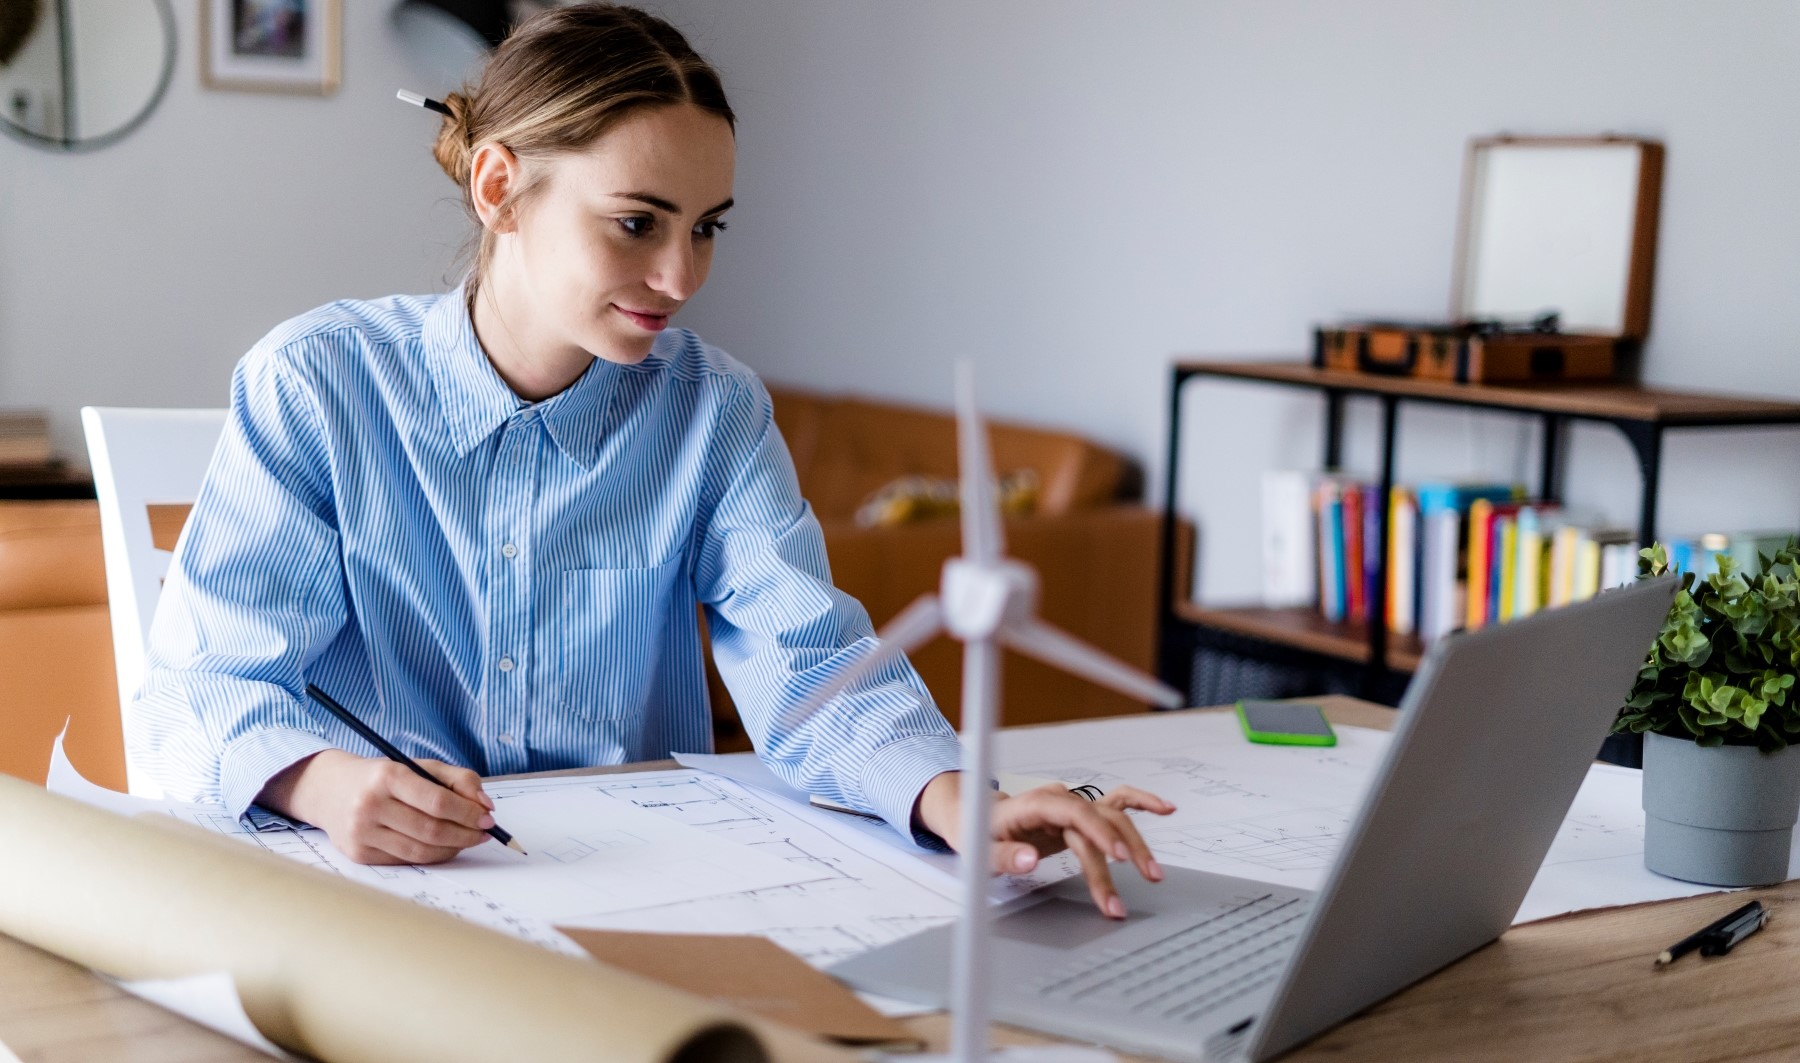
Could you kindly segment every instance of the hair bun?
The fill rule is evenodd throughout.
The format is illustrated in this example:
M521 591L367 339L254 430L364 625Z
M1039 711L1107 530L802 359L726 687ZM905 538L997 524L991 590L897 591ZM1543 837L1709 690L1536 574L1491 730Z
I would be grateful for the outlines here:
M441 100L451 113L443 117L433 149L434 157L447 175L460 187L466 187L470 178L472 151L469 135L468 114L473 102L463 92L451 92Z

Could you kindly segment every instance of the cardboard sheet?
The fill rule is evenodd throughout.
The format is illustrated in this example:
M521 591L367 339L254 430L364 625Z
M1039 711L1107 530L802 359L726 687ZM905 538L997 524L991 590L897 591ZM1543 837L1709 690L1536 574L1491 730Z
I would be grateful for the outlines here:
M854 992L769 940L758 936L637 933L558 927L601 962L811 1034L851 1044L921 1045L906 1029L863 1003Z

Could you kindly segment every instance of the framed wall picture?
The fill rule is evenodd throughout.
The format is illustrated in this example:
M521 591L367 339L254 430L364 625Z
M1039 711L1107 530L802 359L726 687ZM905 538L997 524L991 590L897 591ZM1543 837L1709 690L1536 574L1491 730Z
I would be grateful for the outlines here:
M202 82L207 88L325 95L334 92L340 80L342 0L199 0L200 8Z

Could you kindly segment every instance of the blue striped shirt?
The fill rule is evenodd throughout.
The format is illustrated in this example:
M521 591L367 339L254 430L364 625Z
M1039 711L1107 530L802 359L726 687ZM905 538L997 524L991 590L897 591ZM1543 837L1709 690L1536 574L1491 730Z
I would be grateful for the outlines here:
M217 801L259 826L274 820L252 802L273 774L329 746L372 757L377 752L302 695L314 681L408 754L466 766L490 775L628 762L711 748L699 616L703 608L716 662L762 758L789 785L878 814L906 833L914 800L931 776L958 767L958 741L909 664L897 662L801 720L782 710L874 643L867 612L831 584L820 528L799 487L766 390L751 370L682 329L664 331L643 363L628 366L597 359L571 387L537 404L519 400L485 358L461 293L333 303L278 326L235 369L228 423L179 544L148 638L146 676L126 735L131 754L177 799Z

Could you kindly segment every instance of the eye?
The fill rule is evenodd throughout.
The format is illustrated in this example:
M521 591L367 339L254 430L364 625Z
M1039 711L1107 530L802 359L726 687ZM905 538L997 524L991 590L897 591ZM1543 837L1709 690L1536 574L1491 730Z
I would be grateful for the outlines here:
M636 238L647 236L653 229L654 219L646 215L633 215L616 219L618 223L628 236Z
M710 240L728 229L728 225L723 219L712 219L699 222L693 230L695 236L704 240Z

